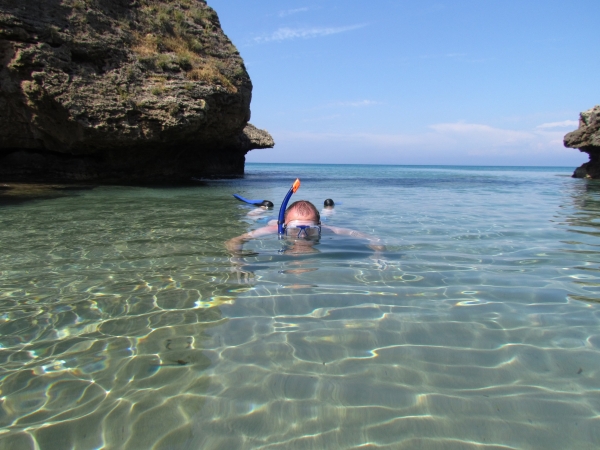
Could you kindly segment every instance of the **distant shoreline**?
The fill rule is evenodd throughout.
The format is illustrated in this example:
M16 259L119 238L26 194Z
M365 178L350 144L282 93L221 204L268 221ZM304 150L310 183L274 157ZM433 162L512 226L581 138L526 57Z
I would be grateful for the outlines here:
M429 165L407 164L388 164L366 163L362 164L356 163L284 163L246 162L246 166L253 165L270 165L287 166L285 165L312 166L370 166L420 168L459 168L468 169L485 168L508 169L562 169L573 171L576 167L572 166L551 166L529 165L447 165Z

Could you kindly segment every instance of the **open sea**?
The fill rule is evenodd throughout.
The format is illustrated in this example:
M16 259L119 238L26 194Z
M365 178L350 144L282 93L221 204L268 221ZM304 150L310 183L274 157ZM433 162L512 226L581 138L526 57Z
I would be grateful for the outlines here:
M600 182L570 178L573 167L495 167L248 164L243 179L209 180L187 187L97 187L93 189L47 189L16 197L7 189L0 194L0 450L366 449L600 449ZM303 183L291 200L308 199L321 208L326 197L337 202L323 223L353 229L381 239L387 249L377 253L363 240L326 233L305 251L290 251L289 243L272 236L246 243L242 257L228 254L224 241L261 226L276 215L282 200L297 176ZM274 201L276 209L258 217L246 215L253 208L236 200L231 194Z

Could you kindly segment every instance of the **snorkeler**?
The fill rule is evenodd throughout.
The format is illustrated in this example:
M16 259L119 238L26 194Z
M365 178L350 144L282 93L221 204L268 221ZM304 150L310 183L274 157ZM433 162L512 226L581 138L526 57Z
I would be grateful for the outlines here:
M262 204L258 207L250 211L245 215L249 218L251 218L257 220L264 217L264 215L270 212L272 212L271 211L273 207L273 203L269 201L265 201L264 204Z
M324 201L324 206L321 212L321 216L323 216L324 220L327 220L327 218L333 216L335 213L334 207L335 205L334 200L329 198Z
M308 243L311 239L320 238L322 229L326 229L338 234L366 240L369 242L368 246L375 251L383 251L385 247L379 244L380 239L354 230L321 224L320 215L316 207L310 201L300 200L286 208L292 194L296 192L300 185L298 178L288 192L280 208L278 221L272 220L266 226L228 240L225 244L230 253L238 254L242 251L243 245L246 241L268 235L277 233L280 238L289 237L295 239L303 239Z
M247 217L255 219L260 219L263 215L271 210L274 206L272 202L268 200L259 200L247 199L237 194L232 194L235 198L245 203L257 206L256 208L246 214Z

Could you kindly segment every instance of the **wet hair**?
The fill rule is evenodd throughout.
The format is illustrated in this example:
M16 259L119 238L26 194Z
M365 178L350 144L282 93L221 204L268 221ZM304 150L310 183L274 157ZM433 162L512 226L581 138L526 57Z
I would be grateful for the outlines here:
M259 206L267 207L268 208L272 208L274 205L271 201L267 200L263 200L265 201L261 202Z
M326 199L324 202L324 206L327 207L333 207L334 205L334 201L331 199Z
M287 217L289 212L293 210L297 212L301 216L307 217L312 216L316 217L317 222L320 222L320 216L319 212L315 206L311 202L304 200L300 200L293 203L286 209L285 216L285 221L287 221Z

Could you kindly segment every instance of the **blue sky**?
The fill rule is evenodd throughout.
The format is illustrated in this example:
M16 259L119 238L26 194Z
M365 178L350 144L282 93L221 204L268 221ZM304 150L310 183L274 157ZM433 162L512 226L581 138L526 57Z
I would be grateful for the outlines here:
M207 0L219 15L223 29L240 51L253 83L252 124L268 130L277 142L274 149L250 151L247 162L282 162L384 164L555 165L577 166L588 160L587 155L561 145L564 134L577 128L578 113L600 103L598 27L600 0L454 0L450 1L406 0L374 0L370 2L351 0Z

